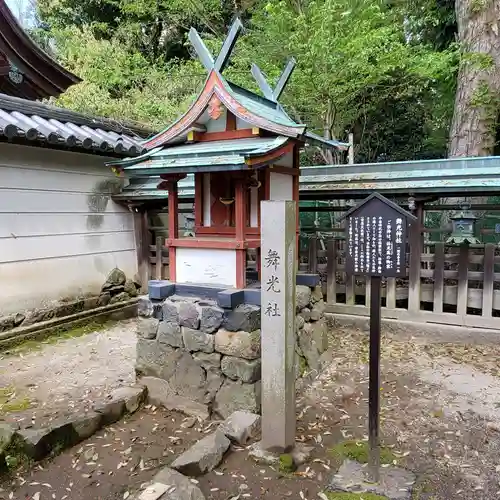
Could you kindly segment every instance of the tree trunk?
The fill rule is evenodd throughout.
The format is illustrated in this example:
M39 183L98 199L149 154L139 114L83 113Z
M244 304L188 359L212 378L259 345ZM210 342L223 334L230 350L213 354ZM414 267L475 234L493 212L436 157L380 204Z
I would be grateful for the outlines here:
M461 47L461 61L458 78L454 113L450 135L449 157L457 157L488 156L493 154L496 138L496 129L498 122L500 106L500 0L454 0L458 27L458 36Z

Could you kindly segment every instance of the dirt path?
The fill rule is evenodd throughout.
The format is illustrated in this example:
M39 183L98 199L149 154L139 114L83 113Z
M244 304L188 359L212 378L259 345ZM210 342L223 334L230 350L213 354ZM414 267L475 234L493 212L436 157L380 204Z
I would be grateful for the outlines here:
M6 411L1 412L0 417L12 422L16 421L23 427L27 425L41 426L48 420L91 406L95 401L108 395L112 389L122 385L133 383L135 379L134 369L135 355L135 319L117 323L108 328L74 338L62 339L56 343L41 344L26 352L22 350L15 354L0 354L0 403L4 402Z
M412 500L492 500L500 497L500 381L498 367L500 348L446 344L426 344L421 341L401 341L385 337L383 343L381 435L384 443L391 451L396 463L415 472L418 478ZM297 403L297 439L315 448L311 460L292 475L283 475L275 468L254 464L244 448L234 448L218 469L199 479L199 485L207 500L256 498L264 500L287 499L315 500L326 487L342 460L330 451L346 440L365 440L367 431L368 337L359 331L338 329L332 337L332 357L328 367ZM214 427L194 423L175 413L146 408L129 419L102 431L91 439L53 459L48 459L28 472L20 472L0 485L0 499L45 498L84 500L118 500L133 492L184 449ZM81 402L116 385L133 380L134 339L133 322L125 322L101 333L66 341L20 358L7 358L0 361L0 383L22 386L38 399L38 410L60 409L68 402ZM6 374L6 368L25 372ZM27 387L34 379L37 387Z

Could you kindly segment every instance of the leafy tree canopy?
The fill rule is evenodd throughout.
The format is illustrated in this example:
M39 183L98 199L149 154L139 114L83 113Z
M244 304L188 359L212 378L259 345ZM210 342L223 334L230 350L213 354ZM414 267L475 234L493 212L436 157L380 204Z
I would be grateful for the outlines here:
M84 79L84 83L74 87L59 99L58 104L78 110L117 118L138 120L155 128L162 128L185 109L200 89L206 74L194 57L187 40L188 27L195 26L215 53L220 47L232 18L237 12L243 19L247 30L237 45L225 74L232 81L257 90L250 73L250 64L256 61L272 83L277 80L289 56L295 56L298 65L281 100L290 115L325 136L346 139L346 132L355 132L356 162L433 157L445 155L449 123L453 109L454 84L457 70L456 49L449 34L454 30L454 19L447 0L437 2L408 0L245 0L228 2L224 0L89 0L39 0L39 14L47 35L55 40L56 55L66 67ZM302 161L336 161L340 159L312 150Z

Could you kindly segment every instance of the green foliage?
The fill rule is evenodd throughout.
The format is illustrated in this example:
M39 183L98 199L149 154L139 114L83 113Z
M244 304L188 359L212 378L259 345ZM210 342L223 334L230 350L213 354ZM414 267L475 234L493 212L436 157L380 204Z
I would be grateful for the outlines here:
M140 52L127 50L116 40L97 40L88 29L74 28L55 32L59 58L66 68L74 72L83 79L83 83L73 86L56 101L58 105L82 112L110 117L119 120L127 119L143 123L160 129L185 110L195 96L202 78L193 78L192 73L200 69L196 62L189 62L182 64L150 64Z
M257 92L257 86L250 73L251 63L257 62L272 84L277 81L288 57L295 56L298 65L281 101L291 116L324 136L345 139L347 131L355 133L356 162L429 158L445 155L453 107L454 87L458 61L453 36L456 27L451 0L415 2L411 0L250 0L224 1L138 0L39 0L39 16L50 29L48 35L55 38L57 59L85 80L58 99L58 104L83 112L139 121L157 129L164 127L187 108L201 87L206 74L199 63L192 59L193 51L187 41L188 28L194 25L214 53L220 48L232 16L238 12L246 24L246 33L237 44L225 77ZM301 158L304 163L330 163L344 160L314 149ZM47 34L37 33L38 39L47 40Z
M369 452L368 443L364 441L343 441L334 446L331 450L331 453L337 460L342 461L347 458L362 463L368 463ZM391 450L385 447L380 447L380 464L392 464L396 459L396 457Z
M446 115L442 121L447 127L452 109L442 110L434 106L444 92L453 93L453 78L456 61L454 49L439 52L424 44L411 44L406 41L401 8L388 8L386 2L374 0L325 0L297 3L276 0L270 0L262 11L253 13L249 33L240 45L232 68L228 72L237 83L256 88L244 69L256 61L273 83L277 80L283 67L285 58L292 55L296 57L298 65L282 101L296 120L305 123L323 135L345 138L345 130L354 130L356 143L360 145L357 161L374 161L382 152L390 159L394 159L394 149L402 148L396 159L416 156L413 151L418 149L426 130L426 123L437 123L443 117L434 115L435 110ZM394 115L402 125L398 127L399 134L393 131L394 120L387 126L386 113ZM418 130L411 125L418 121Z

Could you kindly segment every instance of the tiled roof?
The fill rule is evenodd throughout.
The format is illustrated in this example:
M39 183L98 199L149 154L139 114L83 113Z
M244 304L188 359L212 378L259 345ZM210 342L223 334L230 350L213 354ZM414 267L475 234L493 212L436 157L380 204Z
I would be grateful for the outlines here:
M113 120L88 116L46 104L0 94L0 136L10 141L36 144L43 144L49 147L76 150L123 157L128 156L136 156L145 151L141 141L153 131L132 125L121 124Z

